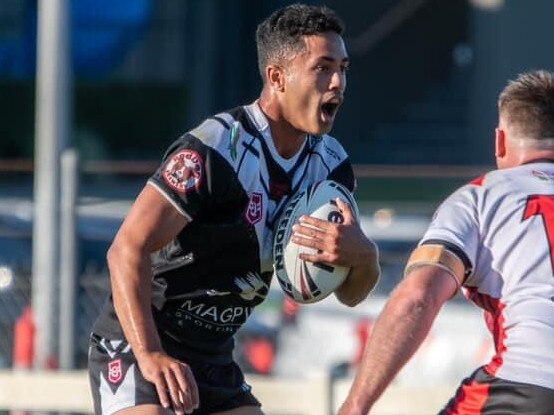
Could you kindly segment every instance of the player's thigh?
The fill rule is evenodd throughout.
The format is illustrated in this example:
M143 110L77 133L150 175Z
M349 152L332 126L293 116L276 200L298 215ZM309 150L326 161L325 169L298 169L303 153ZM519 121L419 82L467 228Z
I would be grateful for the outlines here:
M211 413L210 415L264 415L264 413L259 406L255 406L251 405L253 406L243 406L229 410Z
M543 415L553 415L552 409L554 401L554 390L540 386L506 380L489 375L483 368L479 368L469 377L464 380L454 396L439 415L460 415L474 413L485 415L508 414Z
M174 411L164 409L164 408L158 405L150 404L143 404L145 405L140 405L129 408L123 409L114 413L114 415L174 415Z

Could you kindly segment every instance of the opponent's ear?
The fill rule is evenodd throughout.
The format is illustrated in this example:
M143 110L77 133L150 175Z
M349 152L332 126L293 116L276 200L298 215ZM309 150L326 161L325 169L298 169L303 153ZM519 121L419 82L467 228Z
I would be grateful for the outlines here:
M506 154L506 136L505 132L502 128L498 127L495 130L495 156L498 160L498 158L503 158Z
M266 75L269 85L273 91L281 92L284 90L285 80L285 74L283 68L277 65L270 65L266 67Z

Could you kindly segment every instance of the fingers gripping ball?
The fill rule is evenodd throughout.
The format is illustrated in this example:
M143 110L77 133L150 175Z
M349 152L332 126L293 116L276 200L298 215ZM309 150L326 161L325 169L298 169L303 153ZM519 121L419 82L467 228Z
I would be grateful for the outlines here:
M300 253L314 253L314 249L301 246L291 241L291 237L293 233L292 227L302 215L308 215L335 223L342 223L344 219L343 215L337 206L335 201L338 197L352 205L353 214L357 218L359 214L357 205L351 193L343 186L335 181L325 180L300 191L291 198L278 222L273 246L274 262L274 272L281 286L285 293L299 303L311 303L319 301L325 298L341 285L349 273L350 268L324 263L313 263L299 258Z

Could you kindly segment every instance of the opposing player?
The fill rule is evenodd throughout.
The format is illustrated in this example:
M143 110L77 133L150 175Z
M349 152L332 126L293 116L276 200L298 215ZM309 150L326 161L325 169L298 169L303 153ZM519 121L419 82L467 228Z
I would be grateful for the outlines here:
M324 179L333 179L353 189L355 180L347 154L338 142L328 135L343 99L348 58L342 38L343 22L328 8L292 4L276 12L259 25L256 36L260 70L264 83L260 97L254 103L215 115L174 142L167 151L162 164L138 196L109 250L108 256L112 293L93 329L89 361L91 385L97 414L178 414L261 415L262 411L232 356L235 333L266 295L271 281L273 227L287 201L298 189ZM348 206L344 206L347 222L328 228L333 237L325 242L336 263L347 262L354 269L336 294L347 305L354 305L365 298L379 274L376 246L366 239L348 211ZM340 243L346 234L349 242Z
M461 286L469 299L484 309L487 323L494 338L496 353L490 362L477 370L462 383L456 394L440 414L469 414L512 414L545 415L554 413L554 110L554 74L544 71L524 73L508 84L499 97L499 121L495 138L497 169L456 191L438 209L426 233L408 261L404 279L393 292L375 326L366 347L363 360L346 401L339 411L340 415L366 415L390 382L423 341L441 307Z

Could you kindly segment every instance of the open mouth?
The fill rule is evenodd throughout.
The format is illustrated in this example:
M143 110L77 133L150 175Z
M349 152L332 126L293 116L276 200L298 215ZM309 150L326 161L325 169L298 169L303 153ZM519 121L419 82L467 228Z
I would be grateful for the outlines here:
M321 109L324 116L327 120L332 120L334 117L341 103L337 102L327 102L322 104Z

